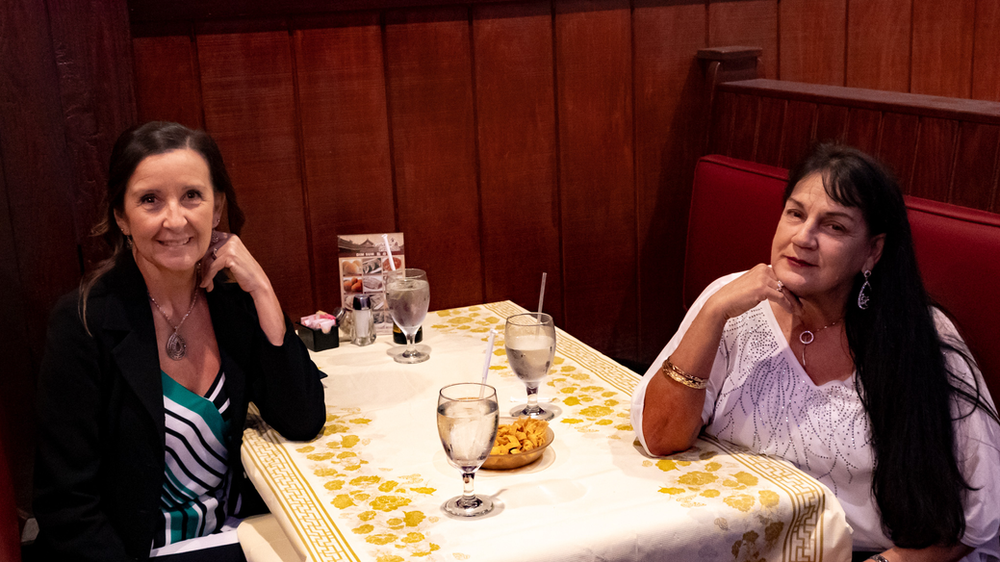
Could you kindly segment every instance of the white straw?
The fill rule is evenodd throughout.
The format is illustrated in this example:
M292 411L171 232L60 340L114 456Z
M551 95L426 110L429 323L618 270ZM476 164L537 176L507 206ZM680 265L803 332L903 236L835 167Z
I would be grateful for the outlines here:
M381 234L384 242L385 249L388 255L388 260L392 271L396 271L396 268L390 247L387 234Z
M541 286L538 307L538 314L542 313L546 282L547 272L543 272L541 282Z
M490 329L486 350L486 355L482 375L482 385L480 392L480 398L483 398L489 369L493 353L494 340L497 333L495 329Z

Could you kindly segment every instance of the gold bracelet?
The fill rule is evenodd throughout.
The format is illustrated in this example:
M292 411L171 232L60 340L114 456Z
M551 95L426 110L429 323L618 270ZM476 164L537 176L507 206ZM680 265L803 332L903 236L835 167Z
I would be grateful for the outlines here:
M707 379L696 377L687 373L673 364L669 358L662 364L661 371L666 376L690 388L697 390L701 390L706 388L708 383Z

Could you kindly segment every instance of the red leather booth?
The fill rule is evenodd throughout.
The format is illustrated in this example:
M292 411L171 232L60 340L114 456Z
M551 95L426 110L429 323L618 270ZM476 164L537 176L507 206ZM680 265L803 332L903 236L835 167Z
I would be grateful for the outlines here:
M919 265L929 294L952 313L979 363L992 397L1000 397L1000 348L993 333L994 323L1000 321L1000 292L996 289L1000 276L1000 215L907 196L906 201ZM684 305L689 306L709 283L720 276L769 262L771 241L782 207L782 197L788 170L722 156L710 155L701 158L696 167L689 222L684 275Z

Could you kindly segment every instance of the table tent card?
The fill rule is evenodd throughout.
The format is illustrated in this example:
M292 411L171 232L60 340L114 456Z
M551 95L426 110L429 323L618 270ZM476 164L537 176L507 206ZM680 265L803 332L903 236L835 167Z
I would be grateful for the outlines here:
M385 275L394 268L388 261L389 253L386 249L382 232L372 234L338 235L340 278L340 288L343 308L351 310L355 294L365 294L370 296L376 331L380 335L392 334L392 318L386 305L385 292ZM405 254L404 237L402 233L386 233L396 269L405 267Z

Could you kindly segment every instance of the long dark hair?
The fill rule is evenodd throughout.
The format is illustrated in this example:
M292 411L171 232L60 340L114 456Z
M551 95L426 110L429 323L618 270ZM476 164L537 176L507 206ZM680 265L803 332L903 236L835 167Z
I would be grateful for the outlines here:
M115 212L122 213L124 209L124 199L128 183L139 164L147 157L185 148L193 150L202 156L208 165L214 193L224 195L227 213L228 229L238 235L245 220L244 215L238 204L233 186L223 161L221 152L213 139L203 131L190 129L178 123L155 121L128 129L120 135L113 148L110 160L107 189L104 199L106 211L92 231L92 235L102 237L110 249L111 256L97 265L81 282L79 305L81 318L86 326L86 307L90 291L95 283L106 273L129 251L124 234L117 226Z
M839 204L860 209L871 235L886 234L881 258L871 271L868 309L862 310L854 302L865 280L859 271L845 313L845 328L857 375L854 383L870 421L871 441L875 459L872 487L884 531L897 547L910 548L955 544L966 530L962 497L970 487L959 468L955 455L952 404L958 398L973 407L962 409L964 416L981 407L996 421L997 415L982 398L977 378L971 383L947 369L944 352L958 352L975 374L978 370L974 360L959 342L943 341L935 327L931 307L935 305L925 291L917 263L903 196L893 175L879 161L854 148L833 144L821 144L791 171L784 197L786 201L799 181L814 173L821 174L827 195Z

